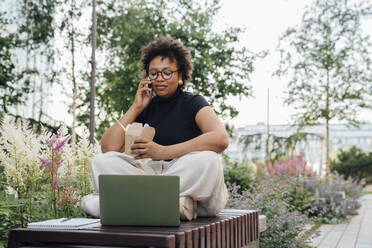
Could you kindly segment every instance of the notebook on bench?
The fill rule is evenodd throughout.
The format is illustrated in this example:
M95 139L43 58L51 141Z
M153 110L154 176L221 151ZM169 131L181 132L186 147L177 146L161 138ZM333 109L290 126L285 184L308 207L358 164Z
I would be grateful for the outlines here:
M124 225L147 226L180 226L179 199L179 176L151 175L99 175L100 206L100 217L102 225Z

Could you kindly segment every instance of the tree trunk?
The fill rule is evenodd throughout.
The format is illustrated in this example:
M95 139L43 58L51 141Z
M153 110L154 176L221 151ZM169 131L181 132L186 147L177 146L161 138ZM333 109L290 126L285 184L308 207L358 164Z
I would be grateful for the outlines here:
M326 160L326 175L327 179L330 179L330 168L329 151L329 121L327 118L326 123L326 131L325 144L326 148L325 146Z
M27 74L30 68L30 34L29 29L26 34L26 68ZM29 27L31 26L29 18L29 15L27 2L24 2L27 4L24 4L25 9L26 21L27 26ZM23 113L24 115L24 111L23 109Z
M326 118L325 129L326 127L325 141L326 165L326 177L328 181L330 178L330 169L329 150L329 126L330 114L329 107L330 109L329 102L329 71L327 71L327 76L326 95L326 109L325 114L326 112L325 120Z
M90 132L90 143L94 145L95 118L95 105L94 107L96 91L95 90L95 80L96 68L95 56L96 42L96 0L93 0L92 17L92 47L91 66L92 70L91 71L91 75L90 96L90 124L89 128Z
M268 87L267 94L267 131L267 135L265 147L265 164L268 165L269 159L270 161L269 146L270 133L269 116L269 89Z
M43 110L43 105L44 101L43 101L45 96L44 95L43 88L44 80L44 79L41 75L40 80L40 85L39 92L40 96L39 107L39 113L38 120L40 124L42 120Z
M36 75L37 65L36 50L34 47L33 52L34 52L33 57L33 71L34 69L33 76L33 89L32 106L32 119L36 120L36 104L37 106L36 96L37 92L36 87L37 80Z
M71 12L70 16L71 24L71 35L70 33L71 46L72 64L71 64L73 88L72 110L72 118L71 137L71 141L72 147L74 147L76 142L76 129L75 131L76 125L76 120L77 118L76 111L77 91L77 85L75 73L75 50L74 37L75 33L73 22L74 4L72 1L71 6Z

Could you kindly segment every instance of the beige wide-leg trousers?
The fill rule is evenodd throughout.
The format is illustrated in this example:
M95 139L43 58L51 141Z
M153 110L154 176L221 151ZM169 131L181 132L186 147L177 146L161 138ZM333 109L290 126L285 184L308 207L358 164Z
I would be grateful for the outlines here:
M156 161L150 160L143 163L133 159L129 156L123 153L115 152L110 152L99 154L92 159L92 182L95 189L99 192L98 179L99 174L116 174L139 175L143 174L156 175L178 175L180 178L180 197L187 196L198 202L198 216L213 216L220 212L226 205L228 194L226 186L224 182L223 169L221 159L217 153L210 151L204 151L200 152L193 152L169 161Z

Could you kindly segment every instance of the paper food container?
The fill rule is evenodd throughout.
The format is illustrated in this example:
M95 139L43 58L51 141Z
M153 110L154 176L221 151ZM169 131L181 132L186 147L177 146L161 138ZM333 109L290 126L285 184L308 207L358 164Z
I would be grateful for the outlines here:
M139 123L135 122L133 123L128 125L126 129L125 138L125 153L131 155L130 148L132 144L133 144L135 139L140 138L146 138L152 140L154 140L153 139L155 135L155 128L148 126L142 126L142 123Z

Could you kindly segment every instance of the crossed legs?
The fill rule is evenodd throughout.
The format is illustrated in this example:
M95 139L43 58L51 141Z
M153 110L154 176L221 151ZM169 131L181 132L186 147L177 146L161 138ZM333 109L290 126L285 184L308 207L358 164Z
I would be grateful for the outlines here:
M224 181L222 163L219 155L211 151L203 151L201 152L193 152L167 162L168 161L149 161L142 163L135 161L125 154L117 152L109 152L97 155L92 162L92 182L95 189L99 192L98 179L99 174L120 174L139 175L143 174L156 175L176 175L180 176L180 197L184 199L188 197L198 202L197 212L198 216L214 216L224 208L227 201L228 194ZM97 194L93 200L93 196L87 196L82 199L82 207L85 211L98 217L99 215L99 200Z

